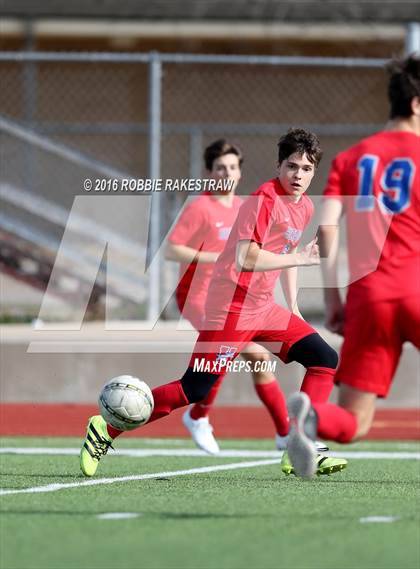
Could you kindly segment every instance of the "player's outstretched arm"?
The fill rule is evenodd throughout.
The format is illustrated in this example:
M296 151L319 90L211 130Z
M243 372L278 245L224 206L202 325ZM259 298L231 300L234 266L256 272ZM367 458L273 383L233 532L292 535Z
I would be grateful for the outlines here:
M303 318L298 307L297 300L297 267L291 267L282 271L280 276L280 280L282 288L287 305L290 311L301 318ZM296 253L296 248L291 251L291 253Z
M193 248L183 245L177 245L170 243L167 246L165 253L165 259L170 260L176 261L182 263L216 263L219 253L211 252L199 251Z
M320 265L319 250L315 239L311 242L299 253L295 252L288 254L278 254L262 249L260 245L254 241L246 240L242 240L237 244L236 251L236 270L239 272L263 272L273 270L287 269L292 267Z

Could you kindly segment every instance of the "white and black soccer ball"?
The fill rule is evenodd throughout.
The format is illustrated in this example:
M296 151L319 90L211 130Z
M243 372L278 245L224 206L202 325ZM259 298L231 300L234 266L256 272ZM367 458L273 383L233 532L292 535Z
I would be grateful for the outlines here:
M132 430L146 423L151 416L154 406L154 402L152 393L148 385L139 379L130 375L122 375L112 379L107 383L103 387L98 400L101 414L105 421L117 429L124 431Z

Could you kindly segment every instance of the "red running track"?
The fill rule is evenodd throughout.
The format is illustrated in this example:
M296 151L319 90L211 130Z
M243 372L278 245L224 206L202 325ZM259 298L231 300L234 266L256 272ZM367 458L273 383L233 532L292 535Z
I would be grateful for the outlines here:
M95 405L63 404L4 403L0 405L0 436L72 436L83 437L88 417L99 412ZM273 436L273 426L264 408L260 407L215 407L210 418L215 429L215 435L220 438L269 438ZM420 409L385 409L377 411L372 429L366 438L377 440L420 440ZM129 433L125 436L136 437L186 437L186 432L181 422L182 409L176 411L167 417Z

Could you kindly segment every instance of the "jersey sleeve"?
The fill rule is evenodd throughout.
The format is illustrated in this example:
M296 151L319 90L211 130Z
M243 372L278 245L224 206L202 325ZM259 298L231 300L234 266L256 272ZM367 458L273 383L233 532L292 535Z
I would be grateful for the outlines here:
M192 240L199 232L203 232L206 220L206 214L203 208L197 207L194 202L186 207L182 212L175 226L168 236L168 241L175 245L183 245L188 246ZM204 232L203 234L203 241L204 239Z
M262 194L257 196L251 195L240 209L238 220L238 240L249 240L254 241L261 245L264 245L265 236L268 235L269 230L274 220L273 217L274 206L272 197Z
M344 190L342 176L342 165L338 156L333 161L329 174L326 186L323 193L323 197L334 197L339 199L344 196Z

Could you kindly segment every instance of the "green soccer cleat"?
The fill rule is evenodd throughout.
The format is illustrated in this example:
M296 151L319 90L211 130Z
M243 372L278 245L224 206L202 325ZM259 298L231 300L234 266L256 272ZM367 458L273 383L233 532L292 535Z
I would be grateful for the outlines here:
M336 458L323 455L317 455L317 466L316 475L330 475L336 472L340 472L346 468L348 463L346 459L340 458Z
M340 472L346 468L348 463L346 459L329 457L321 454L318 454L316 458L316 475L330 475L336 472ZM283 454L281 462L281 469L284 474L288 475L292 474L296 475L294 469L290 461L287 451L286 450Z
M101 457L107 454L109 448L113 448L111 444L113 440L108 434L105 420L99 414L90 418L87 428L87 434L80 453L80 466L81 470L85 476L90 477L95 474Z

